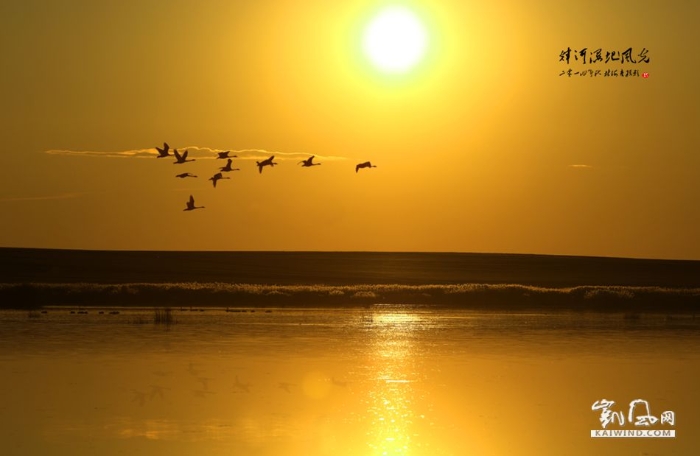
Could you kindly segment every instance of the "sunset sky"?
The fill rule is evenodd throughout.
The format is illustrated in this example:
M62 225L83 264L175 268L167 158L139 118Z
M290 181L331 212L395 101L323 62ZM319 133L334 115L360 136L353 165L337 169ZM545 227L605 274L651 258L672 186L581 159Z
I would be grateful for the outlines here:
M599 1L573 3L501 1L291 1L281 0L201 1L9 0L0 5L2 172L0 182L0 246L96 249L181 250L327 250L492 252L700 259L700 113L699 2ZM362 46L368 24L385 6L399 4L412 10L425 32L425 53L415 66L401 73L387 73L372 63ZM634 59L646 47L649 63L559 62L559 54L567 48L622 52L631 46ZM214 159L216 151L235 152L234 167L242 168L213 188L209 179L226 161ZM156 159L156 149L165 142L181 151L186 149L197 161L175 166L172 158ZM599 76L559 76L568 68L602 70ZM604 77L605 70L638 69L639 77ZM279 165L259 173L254 162L272 155ZM303 169L297 162L313 154L322 165ZM190 193L205 210L183 212ZM378 167L355 172L355 164L369 160ZM198 179L175 179L183 171L198 175Z

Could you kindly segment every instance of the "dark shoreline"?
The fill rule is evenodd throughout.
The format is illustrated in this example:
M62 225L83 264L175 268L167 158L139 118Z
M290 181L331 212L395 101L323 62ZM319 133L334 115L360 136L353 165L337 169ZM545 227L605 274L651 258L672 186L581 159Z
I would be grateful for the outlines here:
M700 307L700 288L625 287L589 286L566 288L547 288L513 284L420 285L287 286L274 286L250 284L203 283L158 284L153 283L111 284L0 284L0 309L36 309L48 306L99 307L207 307L252 308L287 307L301 308L345 308L370 307L383 304L418 306L435 309L453 309L491 311L527 311L550 312L573 311L684 314L695 315Z
M94 283L107 284L130 283L234 283L268 285L318 285L338 286L363 284L438 285L475 283L482 284L516 284L540 287L611 286L645 287L700 288L700 261L678 260L661 260L510 254L349 252L244 252L104 251L0 248L0 283Z
M51 305L83 306L232 307L364 307L383 303L480 310L509 310L674 313L695 314L700 307L700 261L494 254L439 253L313 252L149 252L18 249L0 248L0 308L34 309Z

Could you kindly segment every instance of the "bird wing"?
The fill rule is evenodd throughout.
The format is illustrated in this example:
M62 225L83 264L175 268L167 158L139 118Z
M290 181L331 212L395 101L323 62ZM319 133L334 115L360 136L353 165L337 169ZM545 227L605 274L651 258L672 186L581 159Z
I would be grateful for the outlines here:
M174 154L177 160L180 161L182 157L181 156L177 150L178 149L174 149Z
M188 155L188 150L185 150L185 151L182 156L184 160L185 159L186 159Z

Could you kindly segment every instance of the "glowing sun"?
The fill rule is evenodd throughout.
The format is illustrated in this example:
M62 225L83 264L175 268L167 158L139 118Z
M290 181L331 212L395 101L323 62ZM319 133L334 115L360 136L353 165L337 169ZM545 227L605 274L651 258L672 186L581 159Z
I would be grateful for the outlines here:
M381 10L371 20L363 33L363 48L365 53L374 66L384 73L405 73L419 63L426 51L428 39L426 29L416 15L410 9L400 6L390 6Z

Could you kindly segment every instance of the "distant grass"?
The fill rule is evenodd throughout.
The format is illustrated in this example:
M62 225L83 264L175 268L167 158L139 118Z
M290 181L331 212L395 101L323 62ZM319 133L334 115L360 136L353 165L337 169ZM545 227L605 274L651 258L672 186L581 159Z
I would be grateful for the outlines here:
M162 311L154 313L153 322L166 325L174 317L166 310L171 307L189 307L193 304L224 307L361 307L381 303L423 305L427 306L487 310L530 310L559 311L564 310L645 313L697 313L700 309L700 288L627 287L609 286L587 286L563 288L549 288L512 284L397 285L396 284L331 286L325 285L266 285L192 282L194 283L139 283L117 284L74 283L64 284L0 284L0 308L36 309L49 305L64 305L88 307L127 306L153 306Z
M176 322L170 307L164 308L154 308L154 323L157 324L171 325Z

